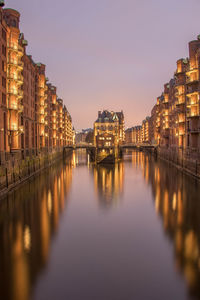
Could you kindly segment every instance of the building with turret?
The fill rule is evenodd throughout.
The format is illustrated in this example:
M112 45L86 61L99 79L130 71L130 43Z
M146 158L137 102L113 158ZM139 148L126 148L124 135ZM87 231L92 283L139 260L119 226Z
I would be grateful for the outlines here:
M94 145L98 147L112 147L120 145L125 141L124 117L123 111L119 112L115 112L106 110L102 111L99 111L97 120L94 123Z

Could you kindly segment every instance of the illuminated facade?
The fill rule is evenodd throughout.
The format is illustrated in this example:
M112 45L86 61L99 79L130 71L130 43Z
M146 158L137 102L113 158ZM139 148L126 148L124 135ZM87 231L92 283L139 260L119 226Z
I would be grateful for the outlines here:
M0 38L0 49L2 49L1 54L2 68L0 68L0 75L2 79L2 83L3 83L4 80L4 85L0 84L0 160L5 160L5 153L9 151L8 136L8 110L6 92L7 94L6 88L7 66L7 26L3 17L3 11L1 7L0 8L0 33L1 31Z
M0 2L0 22L1 32L0 41L2 52L1 58L2 62L1 75L2 84L0 86L0 163L9 160L10 154L19 158L22 153L22 157L37 154L43 151L49 151L49 149L58 148L67 145L72 144L74 140L74 133L72 127L72 119L62 100L57 98L56 88L49 83L46 77L46 66L41 63L35 63L30 55L26 54L26 47L28 43L25 39L23 33L20 33L20 13L12 9L2 9L3 3Z
M125 143L128 144L141 144L142 142L142 126L134 126L136 127L128 128L125 132Z
M122 111L120 112L112 112L105 110L103 112L99 111L98 114L98 119L95 121L94 126L94 145L98 147L100 146L103 147L112 147L117 146L121 144L125 141L124 118L124 115Z
M161 96L157 97L157 100L151 112L151 116L148 120L148 127L145 129L146 120L142 122L142 142L149 142L164 149L169 149L175 152L179 153L180 151L188 156L199 153L200 145L200 82L199 78L200 70L200 34L196 40L189 42L189 58L183 59L179 59L177 62L177 68L172 79L164 85L164 89ZM127 139L130 140L131 133L127 130Z
M12 151L16 151L20 150L21 146L21 134L23 131L23 126L21 120L23 112L23 91L22 86L24 82L23 74L23 63L22 58L24 54L24 49L20 43L19 37L20 33L19 27L20 15L17 11L10 9L4 9L3 13L7 26L7 75L5 79L5 85L7 88L7 98L8 118L7 122L8 126L8 130L7 132L9 140L9 149Z
M142 123L141 134L141 139L140 139L142 143L149 143L150 141L150 117L146 117L145 121L144 119Z

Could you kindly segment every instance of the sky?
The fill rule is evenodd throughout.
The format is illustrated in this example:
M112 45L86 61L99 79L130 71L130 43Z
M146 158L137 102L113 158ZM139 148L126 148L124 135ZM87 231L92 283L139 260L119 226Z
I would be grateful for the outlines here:
M150 115L152 107L156 102L156 97L162 93L164 84L170 80L176 69L176 61L180 58L188 57L188 42L195 39L200 32L200 0L55 0L5 0L6 7L18 10L21 14L20 29L24 34L29 43L27 53L32 55L35 62L45 63L47 76L52 84L57 86L58 97L62 98L72 116L74 126L77 131L83 128L93 127L93 123L97 117L97 111L105 109L116 111L124 111L126 127L139 125L146 116Z

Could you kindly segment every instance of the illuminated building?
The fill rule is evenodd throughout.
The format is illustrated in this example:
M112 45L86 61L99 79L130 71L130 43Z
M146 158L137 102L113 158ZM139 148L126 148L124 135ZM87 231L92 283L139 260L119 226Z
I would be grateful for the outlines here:
M1 54L2 69L1 67L0 69L0 75L2 79L2 84L4 80L5 85L1 84L0 85L0 135L0 161L5 160L5 153L9 151L8 136L8 109L7 102L6 79L7 73L6 75L7 53L7 26L3 18L3 11L1 7L0 8L0 33L1 31L0 40L0 49L2 49Z
M134 126L136 127L128 128L125 132L125 143L127 144L131 143L132 144L140 144L142 141L142 126Z
M200 61L199 63L200 57L200 36L198 36L197 40L193 41L189 43L189 57L188 70L186 73L186 80L187 112L187 123L188 131L187 144L190 148L195 149L200 148L200 95L199 86L200 82L199 79Z
M64 116L64 145L70 145L74 144L75 140L74 142L75 137L75 133L72 127L72 120L71 116L66 107L65 105L63 110Z
M150 141L150 128L149 130L150 124L150 117L146 117L146 118L144 121L143 119L141 132L142 136L142 143L149 143Z
M3 3L0 2L0 20L1 32L0 41L2 52L1 58L2 62L1 74L2 82L0 89L0 163L4 163L11 156L7 154L12 152L12 156L19 158L37 154L43 150L48 151L53 148L58 148L64 145L72 144L74 139L74 133L72 127L72 120L70 115L63 103L63 100L57 98L56 88L49 83L47 84L48 78L46 78L46 66L41 63L34 63L32 56L27 54L26 49L28 43L25 39L23 33L20 33L20 13L13 9L2 9Z
M36 98L35 89L35 78L36 74L35 63L33 62L32 57L26 54L26 47L28 43L27 42L24 38L24 34L20 34L20 42L21 44L24 48L24 55L22 58L24 64L23 71L23 80L24 78L23 87L23 107L24 107L22 116L21 117L21 124L24 128L23 133L21 136L21 150L25 150L25 154L29 155L35 153L36 142L35 137L36 128L35 115L35 96Z
M45 109L47 104L46 102L47 98L47 92L46 94L47 89L45 73L45 65L37 62L36 67L36 88L37 108L37 112L36 110L37 115L38 133L38 139L39 145L38 143L39 149L41 149L45 147L45 140L46 128L45 123L46 117L46 113Z
M23 105L22 101L23 97L23 93L22 86L24 81L23 74L22 75L24 65L22 59L24 53L24 49L20 43L20 38L19 40L20 32L19 28L20 14L16 10L10 9L4 9L3 13L7 26L7 79L6 76L2 82L4 87L8 86L7 87L7 98L8 118L7 122L8 126L9 146L10 151L19 151L21 148L21 134L23 131L22 117L23 109Z
M98 119L95 121L94 126L94 145L98 147L100 146L103 147L111 147L116 146L121 144L125 141L124 120L124 115L122 111L120 112L112 112L105 110L103 112L99 111L98 114Z

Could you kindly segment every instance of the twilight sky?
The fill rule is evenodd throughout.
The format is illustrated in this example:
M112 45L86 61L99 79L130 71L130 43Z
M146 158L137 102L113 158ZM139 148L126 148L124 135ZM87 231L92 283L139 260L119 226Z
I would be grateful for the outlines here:
M63 99L72 116L74 125L76 130L93 126L98 110L106 109L118 111L124 109L126 128L138 124L149 114L157 96L161 94L164 83L168 82L176 68L177 59L188 56L188 42L196 38L200 31L200 0L55 0L5 0L6 6L18 10L21 14L21 29L29 43L27 54L32 54L34 61L46 64L47 68L47 75L52 83L58 87L58 96Z

